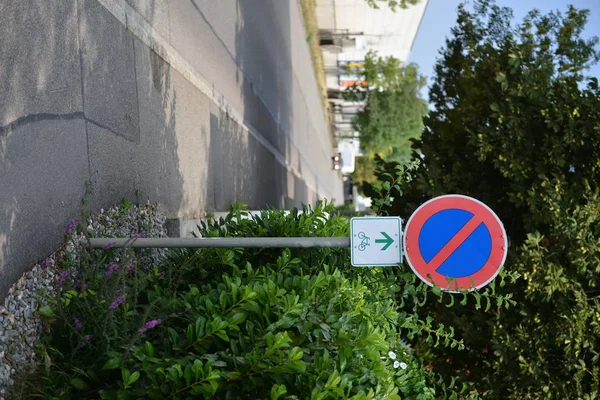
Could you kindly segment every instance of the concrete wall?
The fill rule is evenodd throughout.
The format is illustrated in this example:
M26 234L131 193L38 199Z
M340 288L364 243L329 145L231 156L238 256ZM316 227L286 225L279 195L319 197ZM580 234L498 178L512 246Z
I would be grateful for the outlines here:
M262 0L264 8L253 7L253 0L185 1L149 0L21 0L0 2L0 222L0 298L32 263L42 260L61 243L66 222L79 216L88 181L94 190L90 207L95 210L117 204L124 199L156 202L169 217L198 218L207 210L226 210L232 202L244 202L255 209L270 205L287 208L325 198L342 200L342 183L330 164L332 151L296 0Z
M335 16L336 12L335 6L336 0L316 0L317 6L316 10L317 22L320 29L332 30L336 28L336 20Z

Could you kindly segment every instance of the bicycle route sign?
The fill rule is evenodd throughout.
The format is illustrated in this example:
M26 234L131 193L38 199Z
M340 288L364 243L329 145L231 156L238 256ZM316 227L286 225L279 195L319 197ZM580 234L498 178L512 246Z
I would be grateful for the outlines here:
M356 217L351 219L351 262L353 266L395 266L402 261L402 220L398 217Z
M418 277L430 286L437 285L443 290L450 292L479 289L493 280L500 271L506 259L508 246L506 232L499 218L487 205L473 198L461 195L445 195L430 200L420 206L412 215L407 222L403 239L403 244L406 260Z

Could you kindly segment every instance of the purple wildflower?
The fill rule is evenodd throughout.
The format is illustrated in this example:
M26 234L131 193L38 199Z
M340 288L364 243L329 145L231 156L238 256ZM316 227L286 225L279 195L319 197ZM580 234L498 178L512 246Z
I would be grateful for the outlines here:
M91 335L85 335L84 338L85 341L89 341L91 339Z
M142 233L137 233L133 235L133 238L141 238L145 236L145 233L141 232Z
M66 280L73 272L72 270L66 270L62 272L57 279L57 283L58 285L62 285Z
M113 247L114 245L113 241L106 244L107 245L102 246L102 249L109 249Z
M119 264L113 262L109 262L111 263L107 264L106 271L104 274L104 277L107 278L111 276L119 267Z
M122 304L125 299L125 297L127 296L123 295L118 297L111 303L110 308L110 309L114 310L115 309L120 305Z
M83 327L81 322L77 319L74 320L74 325L77 330L83 329L81 328Z
M40 264L42 268L44 268L48 267L50 263L50 259L48 258L44 260Z
M75 285L80 287L82 293L86 291L88 286L86 283L80 281L82 280L78 279L75 281Z
M115 291L115 295L119 296L118 295L120 294L121 290L120 288Z
M78 224L78 222L76 219L72 219L72 220L68 222L65 228L65 233L69 235Z
M128 269L130 272L134 270L133 269L137 266L137 260L135 260L131 263L127 265Z
M138 329L138 332L141 334L145 333L147 330L152 329L161 324L164 321L161 319L156 319L158 320L153 320L146 322L146 323L142 328Z

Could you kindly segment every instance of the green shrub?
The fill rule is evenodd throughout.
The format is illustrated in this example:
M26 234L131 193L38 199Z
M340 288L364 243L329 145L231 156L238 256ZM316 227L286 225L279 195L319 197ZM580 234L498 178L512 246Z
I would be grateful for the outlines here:
M45 317L49 330L40 343L41 362L30 377L22 382L30 395L48 398L161 399L223 398L318 399L431 399L437 396L457 399L458 384L453 381L446 385L431 374L421 360L414 357L404 341L421 336L426 343L460 349L463 344L453 338L453 329L419 316L419 308L428 297L427 287L405 268L351 268L347 248L284 249L187 249L170 251L159 266L137 265L136 254L129 249L88 250L84 240L72 257L63 258L58 293L41 312ZM318 204L314 209L294 210L288 214L273 208L251 218L241 207L234 207L226 219L203 225L198 232L203 236L348 236L348 219L327 212L335 209ZM454 297L434 290L440 301L452 306Z
M410 183L401 180L392 202L375 199L387 212L407 218L425 200L441 194L458 193L472 196L490 205L504 223L511 243L505 269L523 278L506 286L500 292L513 294L517 305L509 311L501 309L486 314L471 307L446 309L433 302L422 307L421 312L455 328L458 336L464 339L466 350L458 353L413 342L419 356L431 361L434 370L447 377L458 377L486 399L597 399L600 392L600 218L600 91L597 78L588 76L587 67L598 61L598 39L584 37L589 10L578 10L571 6L562 13L542 14L534 9L519 24L513 24L511 10L495 5L493 1L475 1L472 7L460 7L456 24L439 58L430 93L434 108L426 119L423 135L413 146L413 159L420 163L412 172L415 177ZM375 188L393 186L397 164L379 160Z

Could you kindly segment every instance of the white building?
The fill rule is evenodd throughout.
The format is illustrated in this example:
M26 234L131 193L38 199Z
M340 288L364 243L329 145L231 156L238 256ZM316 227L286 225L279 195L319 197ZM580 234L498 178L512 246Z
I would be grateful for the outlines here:
M325 67L328 77L327 83L329 89L338 89L354 82L351 76L344 76L343 71L340 67L349 62L359 65L370 50L376 51L381 57L392 56L404 62L408 59L429 0L422 0L416 5L403 9L397 8L395 12L391 11L385 3L381 2L379 10L369 6L365 0L317 0L317 19L321 34Z
M355 154L359 154L359 133L353 130L352 123L355 114L363 109L364 102L348 102L340 98L340 91L358 82L359 77L348 72L348 68L360 69L364 64L365 57L369 51L376 51L380 57L392 56L404 62L408 59L429 0L422 0L416 5L403 9L398 8L394 13L384 2L380 2L380 9L375 9L369 6L365 0L317 0L317 20L320 31L320 36L330 102L332 106L332 121L335 127L335 135L340 141L339 151L352 147L357 149ZM354 162L346 160L348 171L353 170Z

